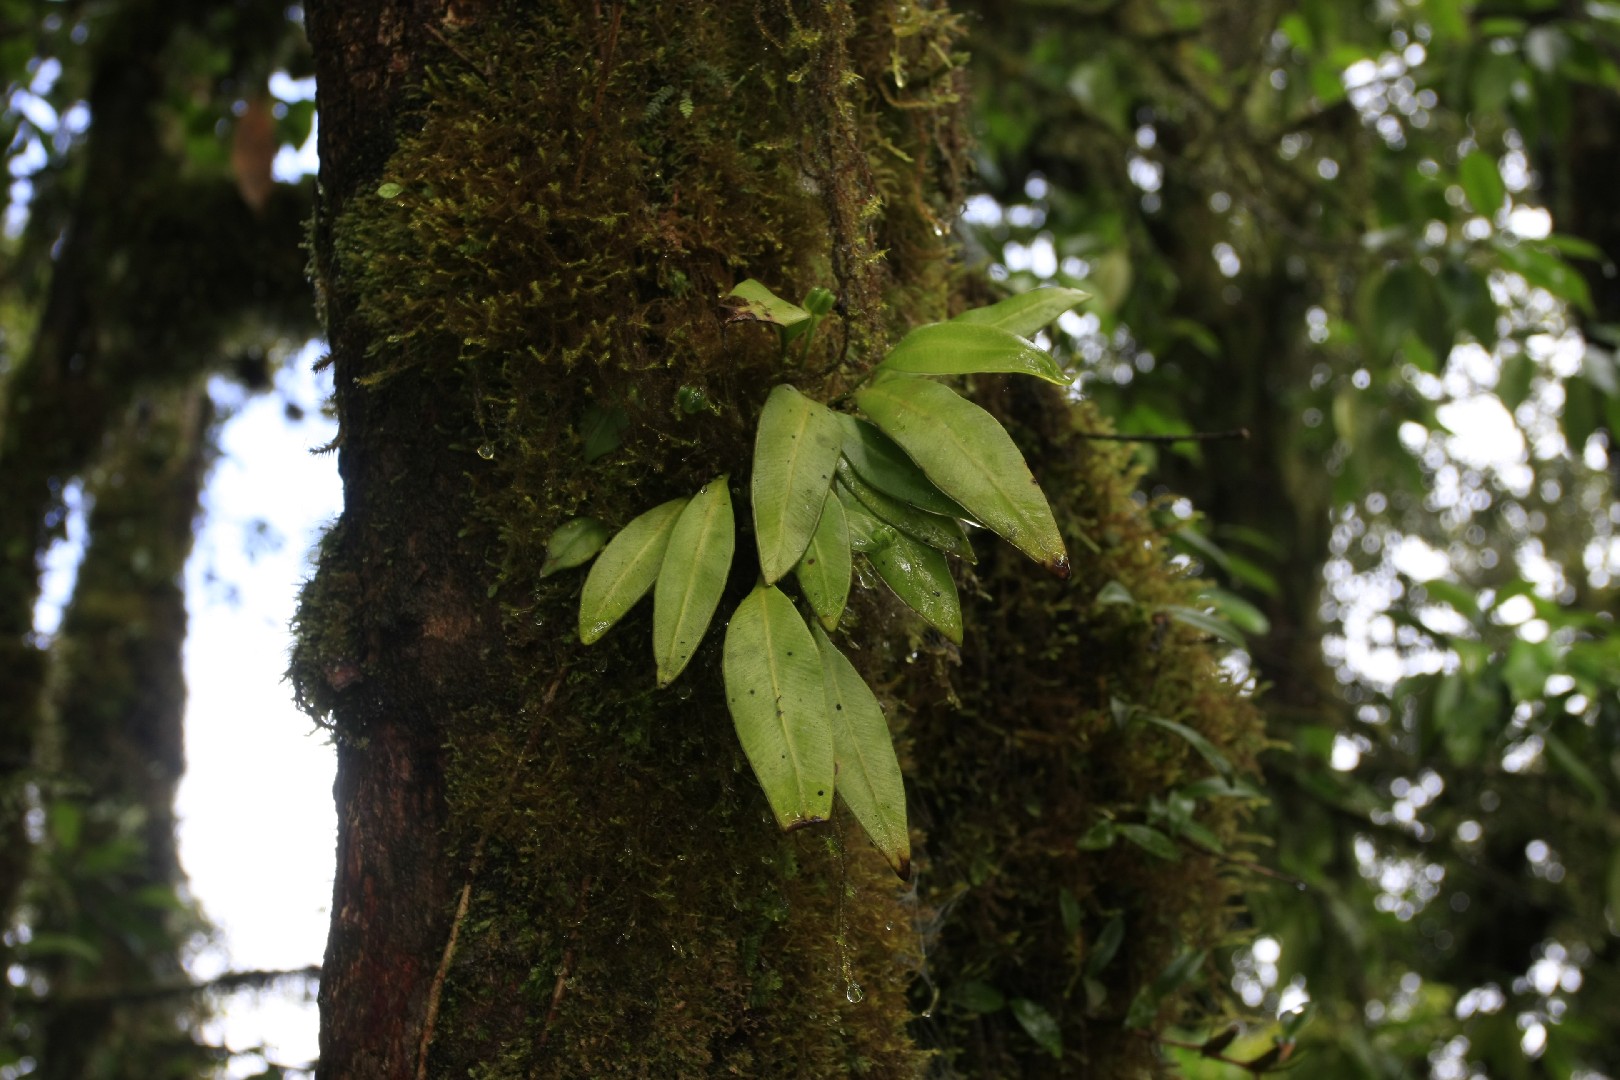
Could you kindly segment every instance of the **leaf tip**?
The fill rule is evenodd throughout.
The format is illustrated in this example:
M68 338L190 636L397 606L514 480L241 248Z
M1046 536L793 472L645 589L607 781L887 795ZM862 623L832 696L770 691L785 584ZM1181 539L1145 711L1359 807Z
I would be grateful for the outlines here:
M1071 562L1065 552L1052 560L1047 566L1051 573L1060 580L1066 581L1070 579L1072 572Z

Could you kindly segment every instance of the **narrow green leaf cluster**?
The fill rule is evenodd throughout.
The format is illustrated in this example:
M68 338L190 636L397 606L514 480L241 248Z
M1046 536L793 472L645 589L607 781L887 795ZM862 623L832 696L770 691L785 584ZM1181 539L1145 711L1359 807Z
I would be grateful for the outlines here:
M993 531L1061 578L1069 577L1069 557L1047 501L1011 438L993 416L927 375L1022 373L1061 385L1069 379L1028 337L1085 297L1075 290L1045 289L911 331L880 363L853 399L866 418L837 413L785 383L770 390L757 426L749 493L760 580L729 617L721 664L729 711L744 751L783 830L827 820L836 791L898 875L908 877L910 853L903 780L886 721L876 696L831 639L849 600L855 555L863 556L890 590L930 626L959 646L963 640L963 611L947 556L974 561L969 525ZM672 683L692 661L722 598L734 557L735 523L727 475L688 498L672 500L635 518L609 541L604 526L586 517L566 523L552 536L542 576L595 559L581 595L580 642L597 641L649 591L654 593L653 653L659 687ZM801 309L750 278L732 292L744 318L778 325L786 346L802 332L807 339L833 302L827 290L812 290ZM1044 1043L1043 1019L1026 1008L1019 1018ZM808 618L779 586L790 576L797 584Z

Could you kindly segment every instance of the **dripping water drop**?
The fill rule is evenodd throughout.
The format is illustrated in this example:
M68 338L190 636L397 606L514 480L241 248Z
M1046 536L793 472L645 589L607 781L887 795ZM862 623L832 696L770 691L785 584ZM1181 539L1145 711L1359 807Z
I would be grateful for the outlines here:
M495 456L495 452L493 444L489 442L485 442L478 447L476 451L479 457L485 460L491 460Z

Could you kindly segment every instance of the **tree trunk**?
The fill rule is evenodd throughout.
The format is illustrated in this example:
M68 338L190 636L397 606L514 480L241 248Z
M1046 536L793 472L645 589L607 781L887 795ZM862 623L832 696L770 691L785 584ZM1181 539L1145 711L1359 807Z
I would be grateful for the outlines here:
M201 382L192 387L144 399L132 409L88 483L90 543L54 650L51 743L46 756L47 852L53 864L44 876L33 931L81 940L100 954L94 962L72 953L42 964L50 992L32 1008L29 1022L39 1033L39 1076L52 1080L203 1076L211 1062L185 1030L193 1011L187 998L153 995L186 979L180 954L199 920L175 898L183 876L175 848L173 798L183 770L185 600L182 581L211 448L212 405Z
M316 241L338 387L346 507L305 598L293 679L304 701L334 724L339 750L340 842L333 925L323 980L322 1072L328 1076L533 1075L916 1074L926 1057L906 1039L903 967L912 916L881 859L842 831L779 835L740 753L713 672L717 633L677 689L653 695L641 613L587 654L572 639L577 577L536 578L546 534L578 511L615 523L746 462L756 408L780 372L772 328L730 323L718 298L742 277L757 276L789 295L826 283L845 301L822 355L785 376L822 395L837 392L896 321L939 310L948 263L936 225L951 213L937 176L957 138L947 19L885 3L755 11L743 5L573 3L536 15L497 5L312 4L309 22L321 93L323 209ZM623 446L587 465L579 433L592 406L629 418ZM874 88L896 62L914 74L903 108L886 105ZM710 404L691 414L675 405L684 387ZM842 971L873 987L857 1005Z
M1190 633L1154 622L1148 605L1186 599L1115 455L1088 453L1059 394L976 388L1051 469L1070 541L1096 553L1068 592L1001 557L980 570L999 596L976 609L998 636L958 676L956 651L865 589L845 625L857 662L883 689L896 724L917 727L916 810L947 844L920 859L918 890L905 889L847 821L781 835L736 742L717 676L718 627L672 689L654 692L644 606L588 650L576 642L578 575L539 576L546 536L578 513L615 524L727 474L740 497L760 403L783 380L824 401L846 395L897 331L945 315L954 277L946 239L960 199L959 77L950 15L933 7L872 0L790 5L567 3L536 12L506 4L313 3L308 16L321 93L323 205L315 239L336 377L346 504L303 599L291 677L303 705L333 728L338 747L339 859L321 1001L324 1076L904 1076L961 1069L1006 1075L1122 1075L1153 1060L1153 1041L1123 1029L1125 1008L1180 946L1207 947L1224 924L1227 884L1214 860L1168 863L1125 846L1100 859L1073 843L1103 814L1147 815L1151 795L1187 779L1190 747L1170 735L1116 736L1115 698L1205 727L1241 767L1253 750L1255 722ZM774 328L739 321L719 298L749 276L792 298L826 284L840 304L805 362L784 362ZM1008 1012L976 1014L956 992L992 968L1010 998L1040 1000L1075 1048L1058 1063ZM1124 908L1131 942L1092 992L1076 989L1084 945ZM1094 601L1112 578L1139 592L1142 604L1104 609ZM724 611L755 583L749 555L732 571ZM1224 810L1209 820L1226 837L1238 816Z

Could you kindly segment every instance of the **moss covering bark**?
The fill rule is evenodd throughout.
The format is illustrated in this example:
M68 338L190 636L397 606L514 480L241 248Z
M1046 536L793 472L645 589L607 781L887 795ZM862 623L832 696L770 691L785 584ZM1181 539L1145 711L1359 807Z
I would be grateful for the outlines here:
M941 1055L913 1028L916 982L928 964L952 980L988 963L952 922L946 884L983 858L1013 858L1049 907L1052 881L1066 881L1095 920L1152 892L1159 869L1121 852L1083 860L1072 843L1099 807L1140 814L1149 794L1184 778L1186 752L1159 740L1118 750L1126 778L1062 794L1035 848L1014 841L1027 822L1008 803L1029 784L1020 761L939 739L996 709L1028 707L1083 780L1110 690L1181 715L1217 700L1226 711L1204 725L1243 761L1253 727L1200 648L1169 631L1152 663L1130 653L1157 632L1140 618L1092 610L1100 578L1062 592L991 556L969 649L986 651L957 685L943 653L881 594L866 591L848 625L857 664L906 715L928 713L913 772L941 844L920 892L901 886L848 821L782 836L737 745L719 684L717 631L673 689L655 692L645 606L587 650L574 639L579 576L538 577L547 535L582 512L614 525L730 471L740 500L760 403L778 381L828 401L846 392L900 330L944 315L956 280L946 232L960 198L959 76L952 18L937 7L872 1L786 5L572 4L423 11L384 3L366 15L310 6L324 112L358 125L322 162L328 203L316 236L336 363L347 507L305 597L291 676L302 701L339 739L340 874L323 991L323 1069L336 1076L911 1076L958 1067L954 1019ZM1032 427L1073 534L1121 521L1103 566L1152 601L1190 588L1173 580L1116 459L1092 456L1069 436L1062 402L1038 397L1006 409ZM792 297L827 284L841 302L809 358L785 363L773 328L738 321L721 297L747 276ZM1173 873L1204 891L1132 911L1141 940L1120 962L1122 996L1179 941L1206 943L1222 918L1205 905L1216 875L1191 861ZM1064 989L1041 960L1033 922L1026 956L1046 995ZM752 562L735 566L723 612L753 585ZM1147 1053L1087 1048L1085 1061L1144 1060ZM606 451L592 438L609 417L623 435ZM1096 634L1107 660L1115 670L1090 671Z

